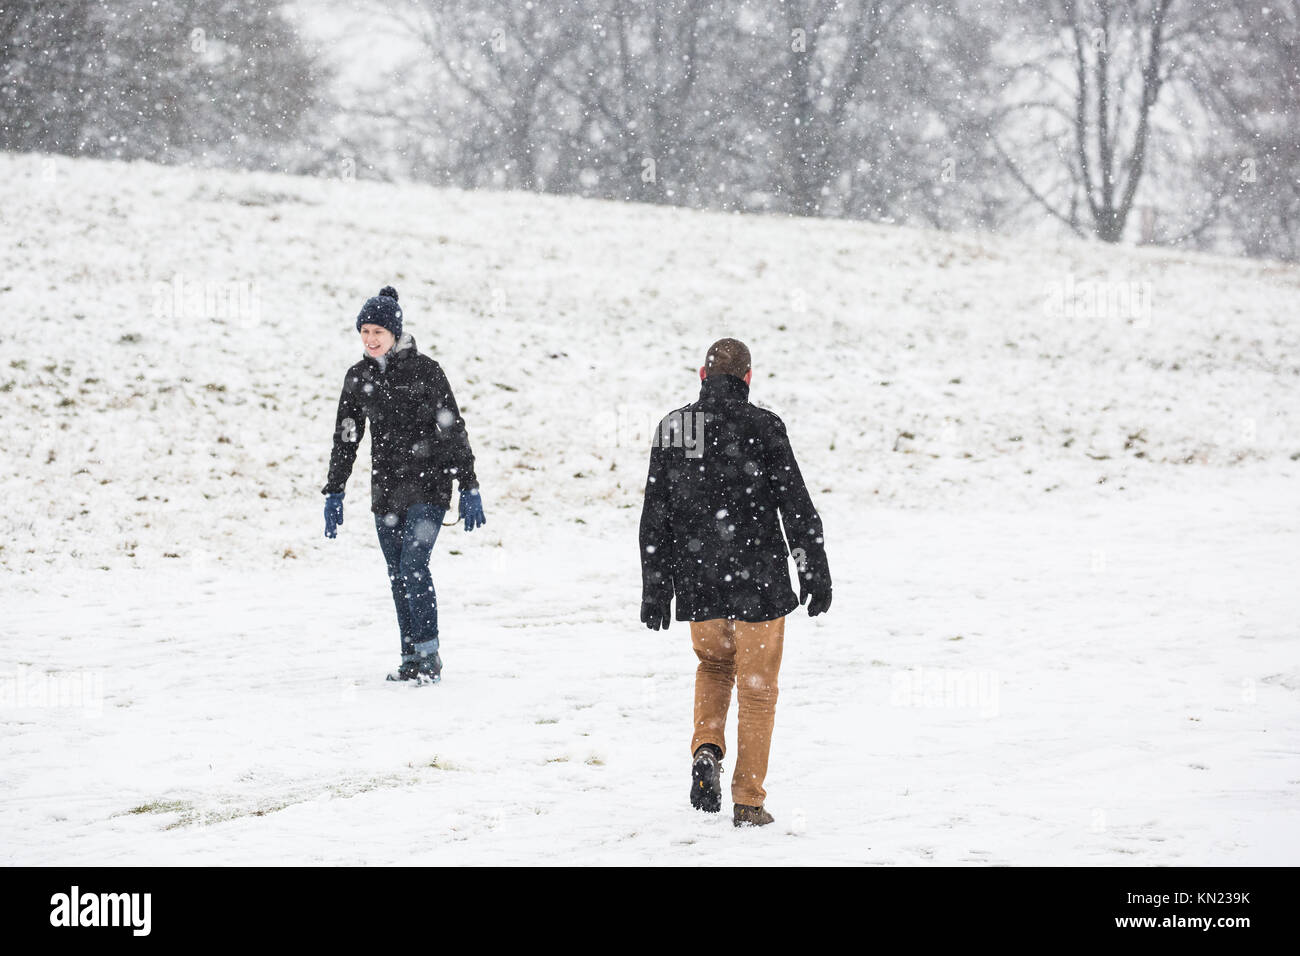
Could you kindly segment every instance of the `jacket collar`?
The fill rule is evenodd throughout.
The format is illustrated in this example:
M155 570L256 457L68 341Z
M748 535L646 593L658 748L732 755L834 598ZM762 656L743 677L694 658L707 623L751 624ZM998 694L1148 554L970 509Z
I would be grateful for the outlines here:
M749 394L749 385L745 383L743 379L727 374L714 374L701 381L700 401L747 402Z

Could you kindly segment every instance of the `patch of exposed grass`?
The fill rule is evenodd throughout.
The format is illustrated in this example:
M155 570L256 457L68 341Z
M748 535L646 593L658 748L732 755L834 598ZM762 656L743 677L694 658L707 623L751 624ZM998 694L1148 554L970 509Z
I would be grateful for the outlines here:
M132 808L119 815L159 814L164 813L181 813L193 807L188 801L170 800L155 800Z

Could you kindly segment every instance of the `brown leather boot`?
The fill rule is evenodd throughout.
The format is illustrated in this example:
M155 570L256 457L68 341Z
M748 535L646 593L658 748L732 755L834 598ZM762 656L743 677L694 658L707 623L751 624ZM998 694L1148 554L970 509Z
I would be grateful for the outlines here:
M774 818L761 806L756 807L738 804L734 804L733 821L735 827L750 826L763 826L774 822Z

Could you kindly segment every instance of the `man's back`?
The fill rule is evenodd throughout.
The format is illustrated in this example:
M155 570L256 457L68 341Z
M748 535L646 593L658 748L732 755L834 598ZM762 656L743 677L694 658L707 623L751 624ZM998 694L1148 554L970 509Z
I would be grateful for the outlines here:
M699 400L667 415L653 439L640 533L644 594L662 602L676 593L678 620L701 621L724 617L753 622L772 620L787 615L800 603L791 588L787 555L792 553L808 591L830 590L821 522L805 487L782 421L773 413L748 403L748 384L731 374L712 374L702 382Z
M651 631L668 627L675 594L677 620L688 620L693 651L698 658L691 743L691 806L706 812L720 812L722 802L721 771L727 752L725 728L733 690L739 701L735 774L732 781L733 821L736 826L765 826L775 821L765 808L767 771L787 616L809 594L808 616L820 615L831 606L831 585L819 518L808 495L780 417L747 401L752 370L749 347L734 338L716 340L706 354L699 400L666 416L653 439L640 531L643 584L641 620ZM797 600L790 586L788 558L795 556L802 592Z

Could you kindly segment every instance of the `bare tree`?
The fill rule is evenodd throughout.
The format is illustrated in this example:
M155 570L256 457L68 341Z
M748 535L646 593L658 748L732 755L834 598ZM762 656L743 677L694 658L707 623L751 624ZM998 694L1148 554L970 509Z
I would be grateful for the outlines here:
M1170 36L1170 12L1176 0L1054 0L1019 10L1028 55L1009 69L1005 84L1012 92L1012 102L999 113L999 120L1018 119L1041 132L1027 149L1025 141L1011 143L1006 128L995 143L1010 175L1041 208L1079 234L1089 234L1108 242L1118 242L1125 232L1145 170L1154 111L1173 68L1165 55ZM1047 145L1059 158L1055 170L1039 166L1032 147ZM1005 5L1001 15L1012 15Z
M673 7L626 0L596 0L587 16L593 25L586 43L582 44L580 69L556 79L574 97L583 117L582 135L574 139L573 158L598 173L610 169L602 195L658 202L682 202L695 176L693 157L708 139L709 111L698 104L695 95L700 72L702 34L709 30L709 0L686 0Z
M79 151L95 84L87 82L87 71L101 72L102 30L92 16L97 12L93 6L76 0L13 0L0 9L0 148L19 150L38 149L69 153Z
M557 0L545 3L504 0L375 0L419 42L421 55L355 113L367 123L388 124L381 135L359 137L395 150L410 175L472 187L490 185L719 208L927 223L940 228L1001 228L1014 216L1056 221L1078 234L1118 242L1141 213L1146 241L1278 250L1300 214L1300 200L1273 201L1295 195L1295 122L1296 0L1223 0L1203 9L1180 0L755 0L740 5L723 0ZM1247 189L1228 166L1250 158L1268 184Z
M877 52L863 81L865 90L851 101L836 135L837 165L844 171L834 183L826 210L836 215L877 220L922 222L939 228L993 228L1000 223L1006 203L1003 174L988 144L993 100L992 47L998 34L965 8L979 4L962 0L933 0L901 9L891 40Z
M812 217L825 212L824 194L834 179L844 171L844 151L839 148L851 105L863 92L870 65L889 41L902 13L914 0L782 0L774 19L781 25L769 53L771 64L759 84L767 93L766 107L777 150L777 187L789 212Z
M427 135L439 136L452 145L446 160L454 179L468 186L495 184L524 189L545 188L541 157L554 130L548 125L553 116L554 75L568 64L579 25L574 4L515 3L510 0L403 0L390 8L411 36L418 39L429 69L423 73L427 87L415 103L397 104L386 111L389 116L419 125ZM449 102L446 93L449 87L459 96Z
M156 3L147 8L128 0L9 0L0 11L0 147L169 162L211 162L241 165L273 165L302 131L301 120L314 104L323 73L301 45L275 0L200 0Z
M1300 112L1300 0L1229 0L1202 15L1210 41L1187 52L1188 67L1197 79L1197 89L1206 108L1210 130L1196 165L1203 191L1213 197L1213 225L1187 237L1197 246L1293 260L1300 256Z

